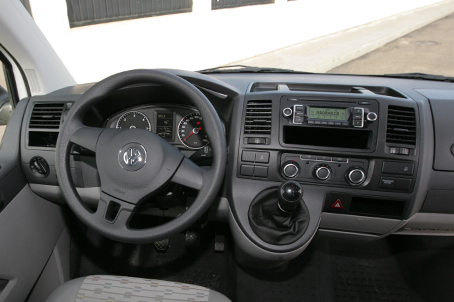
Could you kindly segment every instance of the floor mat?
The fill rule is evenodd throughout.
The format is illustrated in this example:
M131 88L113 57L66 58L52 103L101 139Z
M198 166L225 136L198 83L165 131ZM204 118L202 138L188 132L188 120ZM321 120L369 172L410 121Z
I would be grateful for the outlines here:
M230 241L228 237L225 243L226 249L224 253L214 252L214 233L216 229L225 230L226 224L216 227L212 225L205 230L201 239L199 248L187 253L185 247L185 235L181 234L171 237L168 250L164 253L158 253L152 244L144 244L140 245L119 243L103 237L76 222L76 226L72 232L73 239L71 245L71 278L96 274L121 275L188 283L203 286L220 292L230 297L234 296L232 284L236 284L235 278L236 276L234 259L232 253L233 249L230 245Z
M170 245L167 253L157 253L152 244L139 245L121 244L102 237L80 225L74 229L71 253L72 278L93 274L102 274L125 275L189 283L203 286L219 291L235 302L268 301L278 302L301 301L335 301L344 302L363 301L367 302L382 301L416 302L429 301L451 301L454 296L454 287L450 286L454 278L454 238L407 236L391 236L385 239L369 243L341 242L315 239L301 255L279 268L268 270L261 270L239 267L235 262L231 237L227 230L225 253L214 252L214 234L216 229L226 230L227 224L214 224L207 227L204 232L199 249L189 253L185 250L183 233L170 238Z
M400 272L399 266L391 248L386 240L369 243L345 243L315 239L304 253L281 268L271 270L266 273L250 269L239 269L237 278L238 282L235 300L239 302L254 301L338 301L342 302L361 301L412 301L416 302L423 301L409 286Z

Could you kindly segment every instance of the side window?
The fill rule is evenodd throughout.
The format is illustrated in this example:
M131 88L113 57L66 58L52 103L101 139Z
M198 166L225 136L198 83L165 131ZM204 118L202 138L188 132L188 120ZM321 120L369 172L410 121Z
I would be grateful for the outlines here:
M6 69L2 62L0 62L0 119L0 142L2 142L3 136L12 113L13 108L9 93L8 94L8 89L6 73Z

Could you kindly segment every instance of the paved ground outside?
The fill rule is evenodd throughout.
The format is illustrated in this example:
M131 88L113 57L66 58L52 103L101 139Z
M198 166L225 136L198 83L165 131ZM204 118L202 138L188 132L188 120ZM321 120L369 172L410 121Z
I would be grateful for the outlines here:
M328 71L330 73L365 74L376 74L417 72L422 73L437 74L447 76L454 76L454 13L422 28L393 41L371 52L349 62Z
M378 20L311 40L307 41L267 53L230 63L254 66L284 68L302 71L324 73L344 64L350 62L406 35L420 29L454 13L454 0L448 0L393 16ZM450 37L449 29L441 35ZM416 43L423 40L415 40ZM423 41L433 41L429 39Z

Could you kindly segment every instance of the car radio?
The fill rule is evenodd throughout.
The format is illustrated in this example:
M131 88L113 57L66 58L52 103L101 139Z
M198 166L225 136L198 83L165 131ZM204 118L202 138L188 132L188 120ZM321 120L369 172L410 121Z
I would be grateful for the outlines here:
M310 96L292 97L282 96L280 109L281 115L280 119L281 131L280 141L282 145L289 146L311 146L331 148L374 150L378 131L379 113L379 105L377 101L372 99L338 98L328 98L318 99Z
M293 123L297 125L315 125L341 127L349 127L362 128L365 126L365 122L375 122L378 118L378 114L368 109L370 108L360 107L341 107L314 105L296 104L291 107L285 107L282 112L283 116L286 118L291 118Z

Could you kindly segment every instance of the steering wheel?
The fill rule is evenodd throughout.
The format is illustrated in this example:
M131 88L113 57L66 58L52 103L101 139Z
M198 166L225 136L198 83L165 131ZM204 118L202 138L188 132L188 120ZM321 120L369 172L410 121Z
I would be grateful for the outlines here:
M211 103L200 91L187 81L175 75L157 70L132 70L111 76L97 83L82 95L74 104L66 117L58 138L56 150L56 166L59 185L70 208L81 221L104 236L125 243L149 243L165 239L186 229L205 213L216 196L223 181L226 163L226 144L224 132L220 119ZM202 169L187 158L177 149L156 134L142 129L106 129L85 126L82 122L84 114L97 103L120 88L139 83L152 83L168 87L186 96L201 113L213 152L213 164L208 170ZM144 229L134 229L129 226L129 222L139 204L169 182L180 184L199 191L194 203L181 215L166 223L155 227ZM101 184L101 194L96 212L89 209L83 202L77 192L70 173L70 149L74 143L96 153L96 162Z

